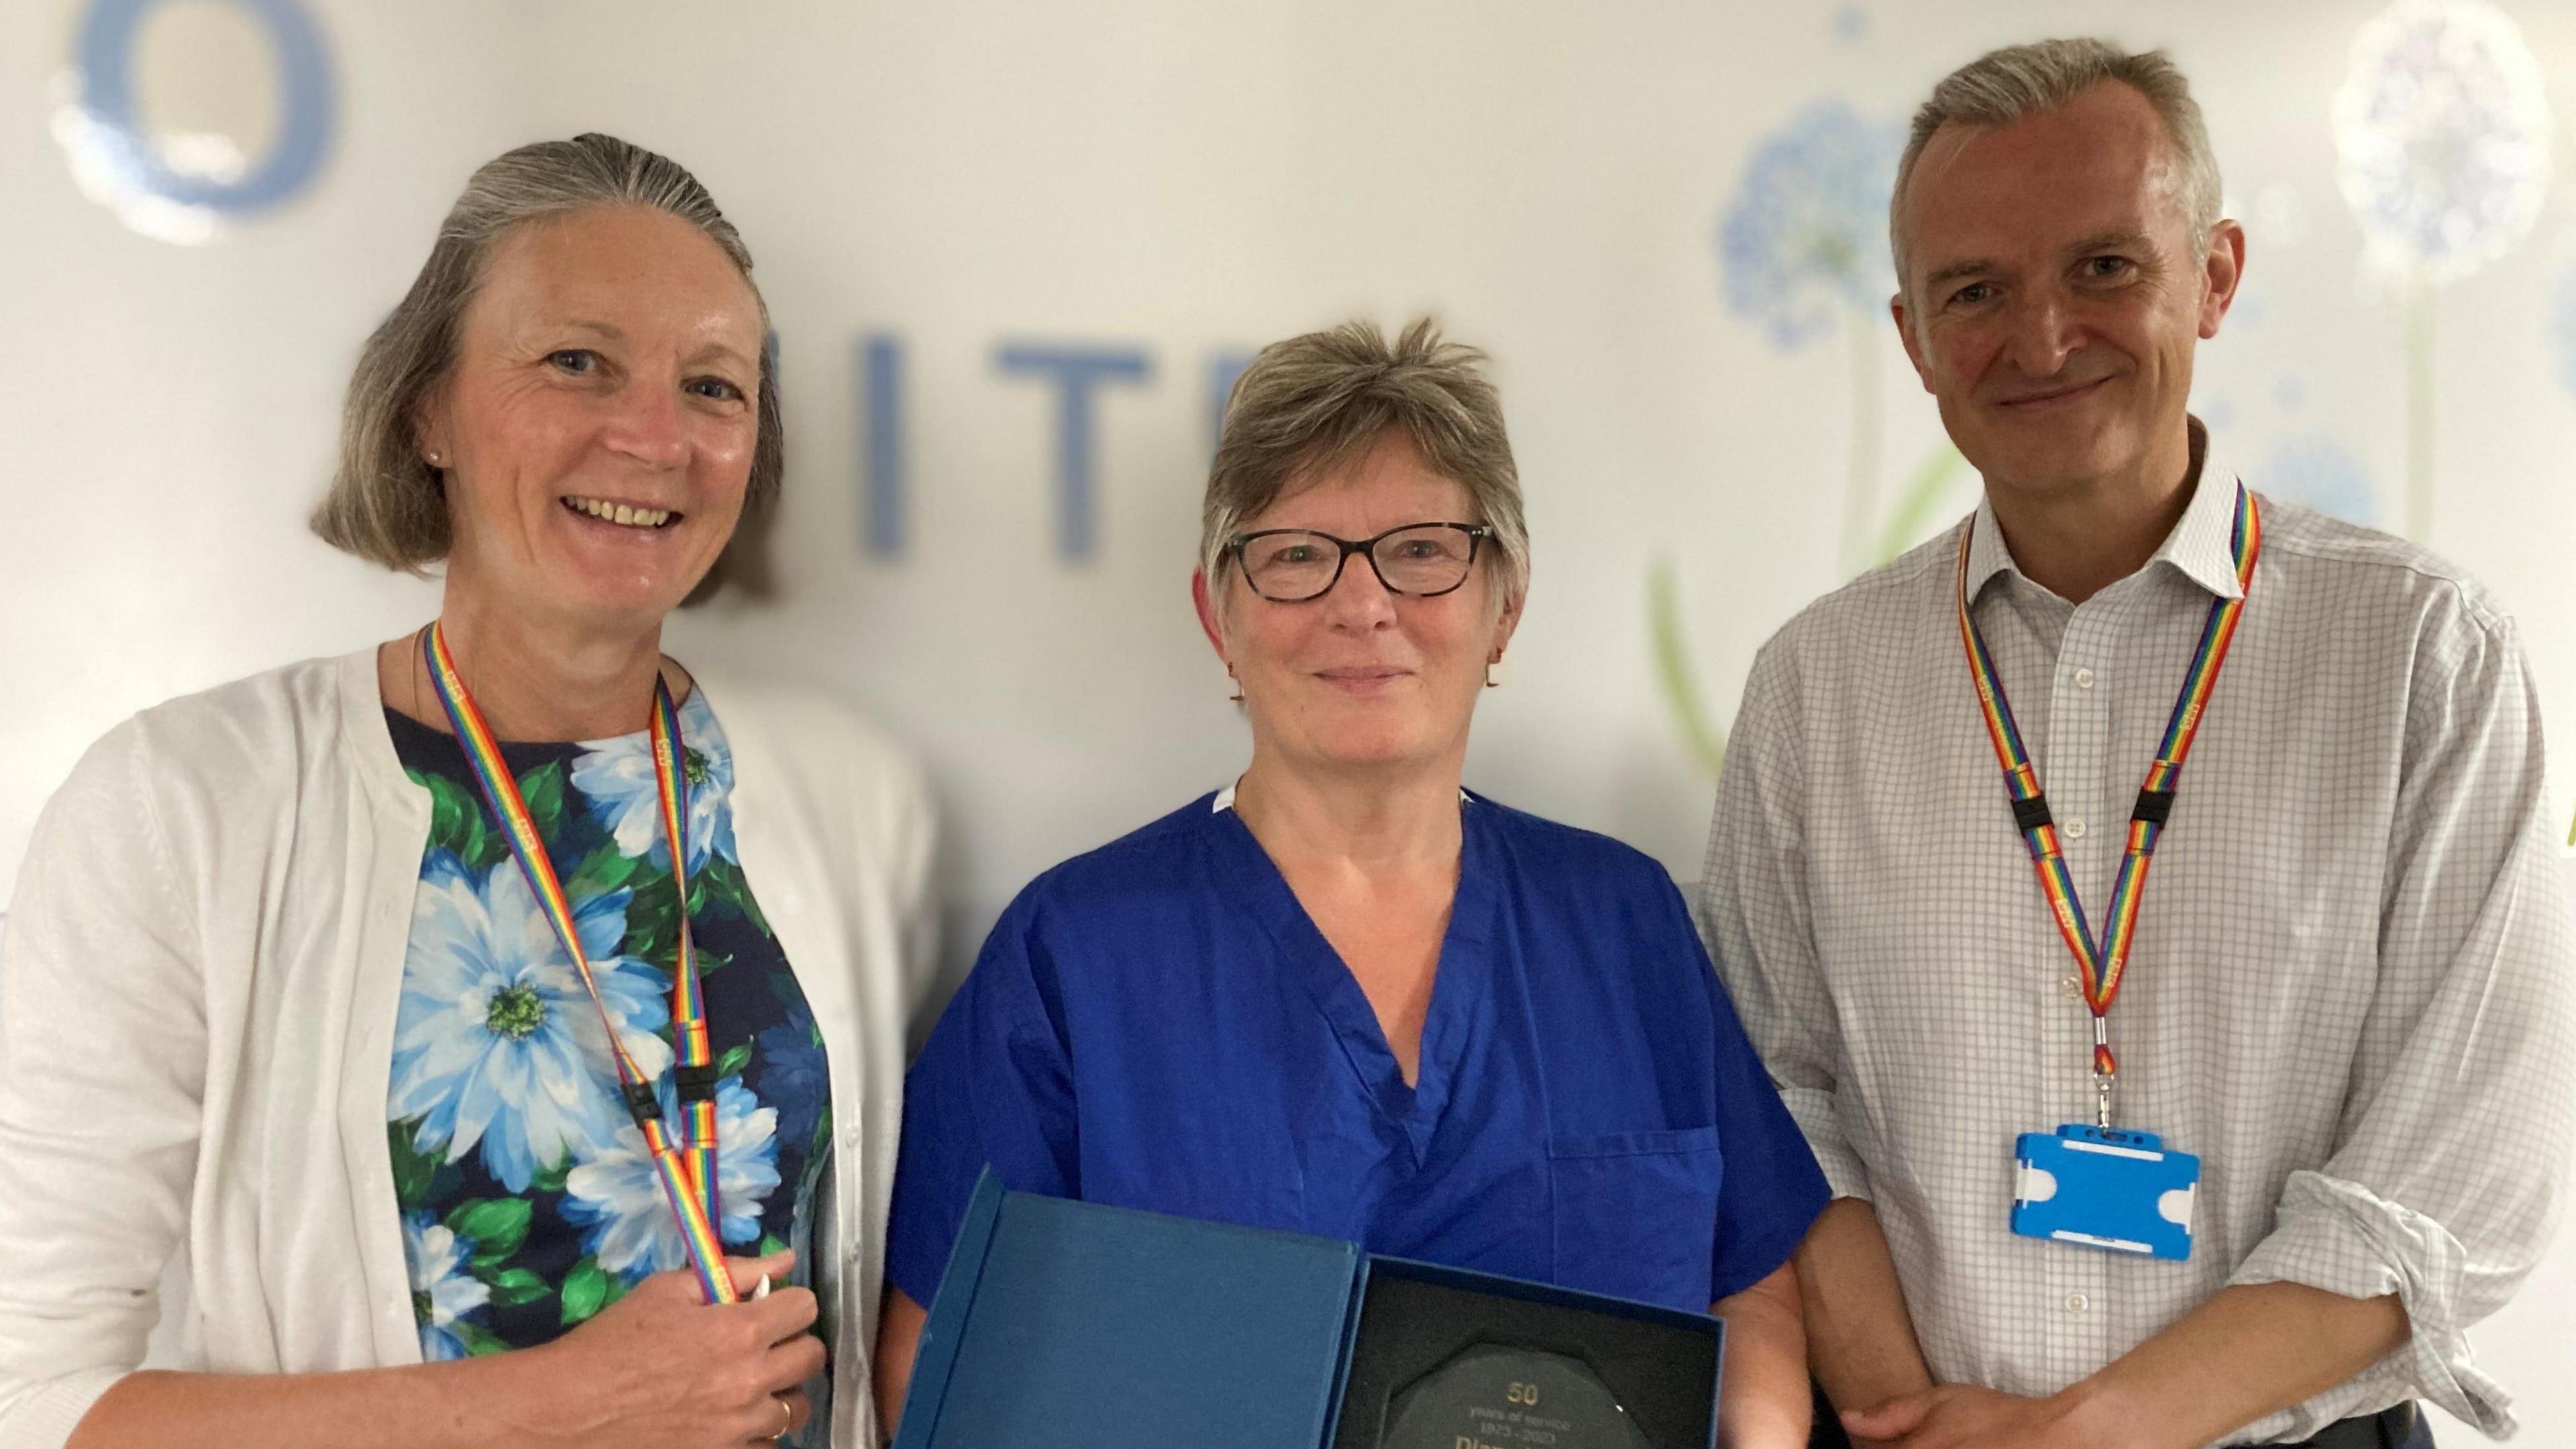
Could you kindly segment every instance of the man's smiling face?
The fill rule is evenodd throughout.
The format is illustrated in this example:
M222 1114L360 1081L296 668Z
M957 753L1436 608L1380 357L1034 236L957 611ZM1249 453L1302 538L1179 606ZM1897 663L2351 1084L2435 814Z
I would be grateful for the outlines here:
M2180 154L2147 96L2124 83L2104 81L2061 107L1998 126L1945 125L1925 144L1898 203L1905 271L1894 307L1906 348L1954 443L1991 484L2052 495L2140 467L2153 451L2183 438L2196 341L2217 334L2237 277L2232 223L2199 237L2190 219Z

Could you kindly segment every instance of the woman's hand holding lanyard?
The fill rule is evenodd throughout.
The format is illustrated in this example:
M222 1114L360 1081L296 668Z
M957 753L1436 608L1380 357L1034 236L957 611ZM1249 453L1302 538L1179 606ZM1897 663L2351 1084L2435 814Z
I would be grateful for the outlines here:
M816 1320L816 1299L806 1288L785 1288L755 1297L762 1277L783 1278L793 1264L792 1252L759 1259L726 1259L739 1302L708 1305L692 1269L653 1274L591 1320L558 1341L511 1355L535 1387L529 1398L548 1407L511 1442L563 1449L695 1449L762 1444L806 1424L813 1408L798 1388L825 1369L825 1348L809 1330Z
M563 1423L530 1426L532 1443L611 1449L696 1449L775 1440L812 1415L797 1387L824 1369L824 1347L808 1330L817 1319L816 1298L804 1288L770 1294L770 1282L792 1266L792 1253L756 1260L724 1258L720 1243L714 1085L704 1001L686 909L678 925L671 1006L674 1087L681 1118L676 1130L664 1118L652 1080L632 1061L600 997L571 916L571 902L491 732L448 650L443 625L432 625L421 643L433 686L502 833L599 1011L621 1094L654 1164L691 1267L648 1276L616 1304L571 1334L525 1355L540 1364L537 1384L580 1384L577 1400L607 1406L605 1415L567 1404ZM686 862L687 795L676 706L657 678L650 729L664 833L675 872ZM685 875L675 883L682 902L689 897Z

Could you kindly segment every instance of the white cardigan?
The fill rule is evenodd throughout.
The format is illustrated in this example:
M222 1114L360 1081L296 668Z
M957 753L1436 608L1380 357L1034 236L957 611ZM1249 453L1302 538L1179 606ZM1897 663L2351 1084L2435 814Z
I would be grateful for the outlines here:
M188 1304L173 1306L180 1367L241 1374L318 1371L417 1363L420 1351L389 1156L386 1106L397 1003L431 803L400 765L384 721L373 650L281 669L146 710L93 745L40 817L0 942L0 1449L58 1449L98 1396L144 1360L165 1267L182 1250ZM734 820L741 861L826 1038L835 1129L840 1279L833 1442L872 1441L869 1374L910 1011L928 975L932 812L921 775L883 736L833 706L711 688L735 757Z

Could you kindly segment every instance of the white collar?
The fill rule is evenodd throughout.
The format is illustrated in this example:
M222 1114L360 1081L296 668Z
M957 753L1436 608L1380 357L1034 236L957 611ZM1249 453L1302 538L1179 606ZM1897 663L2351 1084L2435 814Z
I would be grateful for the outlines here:
M2239 477L2218 455L2199 419L2187 419L2196 467L2195 493L2182 516L2148 562L2166 562L2218 598L2241 596L2232 549ZM2005 571L2020 573L1993 515L1991 502L1981 498L1970 524L1967 586L1971 599L1980 596L1987 581Z

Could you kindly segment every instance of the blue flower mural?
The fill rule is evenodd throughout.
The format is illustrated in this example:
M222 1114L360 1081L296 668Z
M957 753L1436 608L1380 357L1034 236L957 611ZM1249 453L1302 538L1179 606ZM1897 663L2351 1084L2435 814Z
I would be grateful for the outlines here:
M2339 186L2378 262L2441 284L2459 280L2502 256L2526 234L2538 216L2549 173L2551 121L2540 68L2511 19L2486 0L2401 0L2359 31L2334 109Z
M2286 439L2274 448L2259 478L2262 490L2273 497L2303 505L2360 526L2375 526L2378 514L2377 490L2367 470L2347 447L2330 437L2311 435Z
M1839 99L1812 103L1756 147L1721 225L1719 238L1727 301L1735 312L1760 322L1778 345L1792 349L1837 325L1848 309L1875 319L1895 284L1887 237L1888 206L1903 140L1901 127L1868 121Z
M1877 522L1883 401L1881 320L1896 282L1888 239L1888 210L1905 133L1902 126L1868 120L1841 100L1815 101L1757 144L1718 230L1725 299L1733 312L1758 324L1776 347L1792 351L1835 329L1843 332L1849 353L1852 403L1840 562L1845 574L1866 567Z
M2523 239L2539 214L2549 178L2551 118L2539 66L2512 20L2487 0L2400 0L2358 31L2333 114L2340 189L2363 233L2368 257L2405 297L2408 400L2405 532L2421 542L2431 531L2435 449L2432 363L2437 291L2502 257Z
M1958 457L1944 445L1925 461L1892 511L1879 501L1886 304L1897 283L1890 251L1887 215L1906 133L1903 125L1869 119L1838 98L1814 101L1756 143L1716 231L1724 300L1733 313L1756 324L1773 346L1792 352L1831 332L1842 332L1849 361L1851 407L1839 561L1844 576L1885 561L1909 543L1954 470ZM1659 559L1648 579L1648 614L1657 673L1687 749L1713 775L1722 763L1726 735L1699 701L1671 564ZM1868 14L1848 5L1833 17L1835 33L1848 44L1867 34Z

